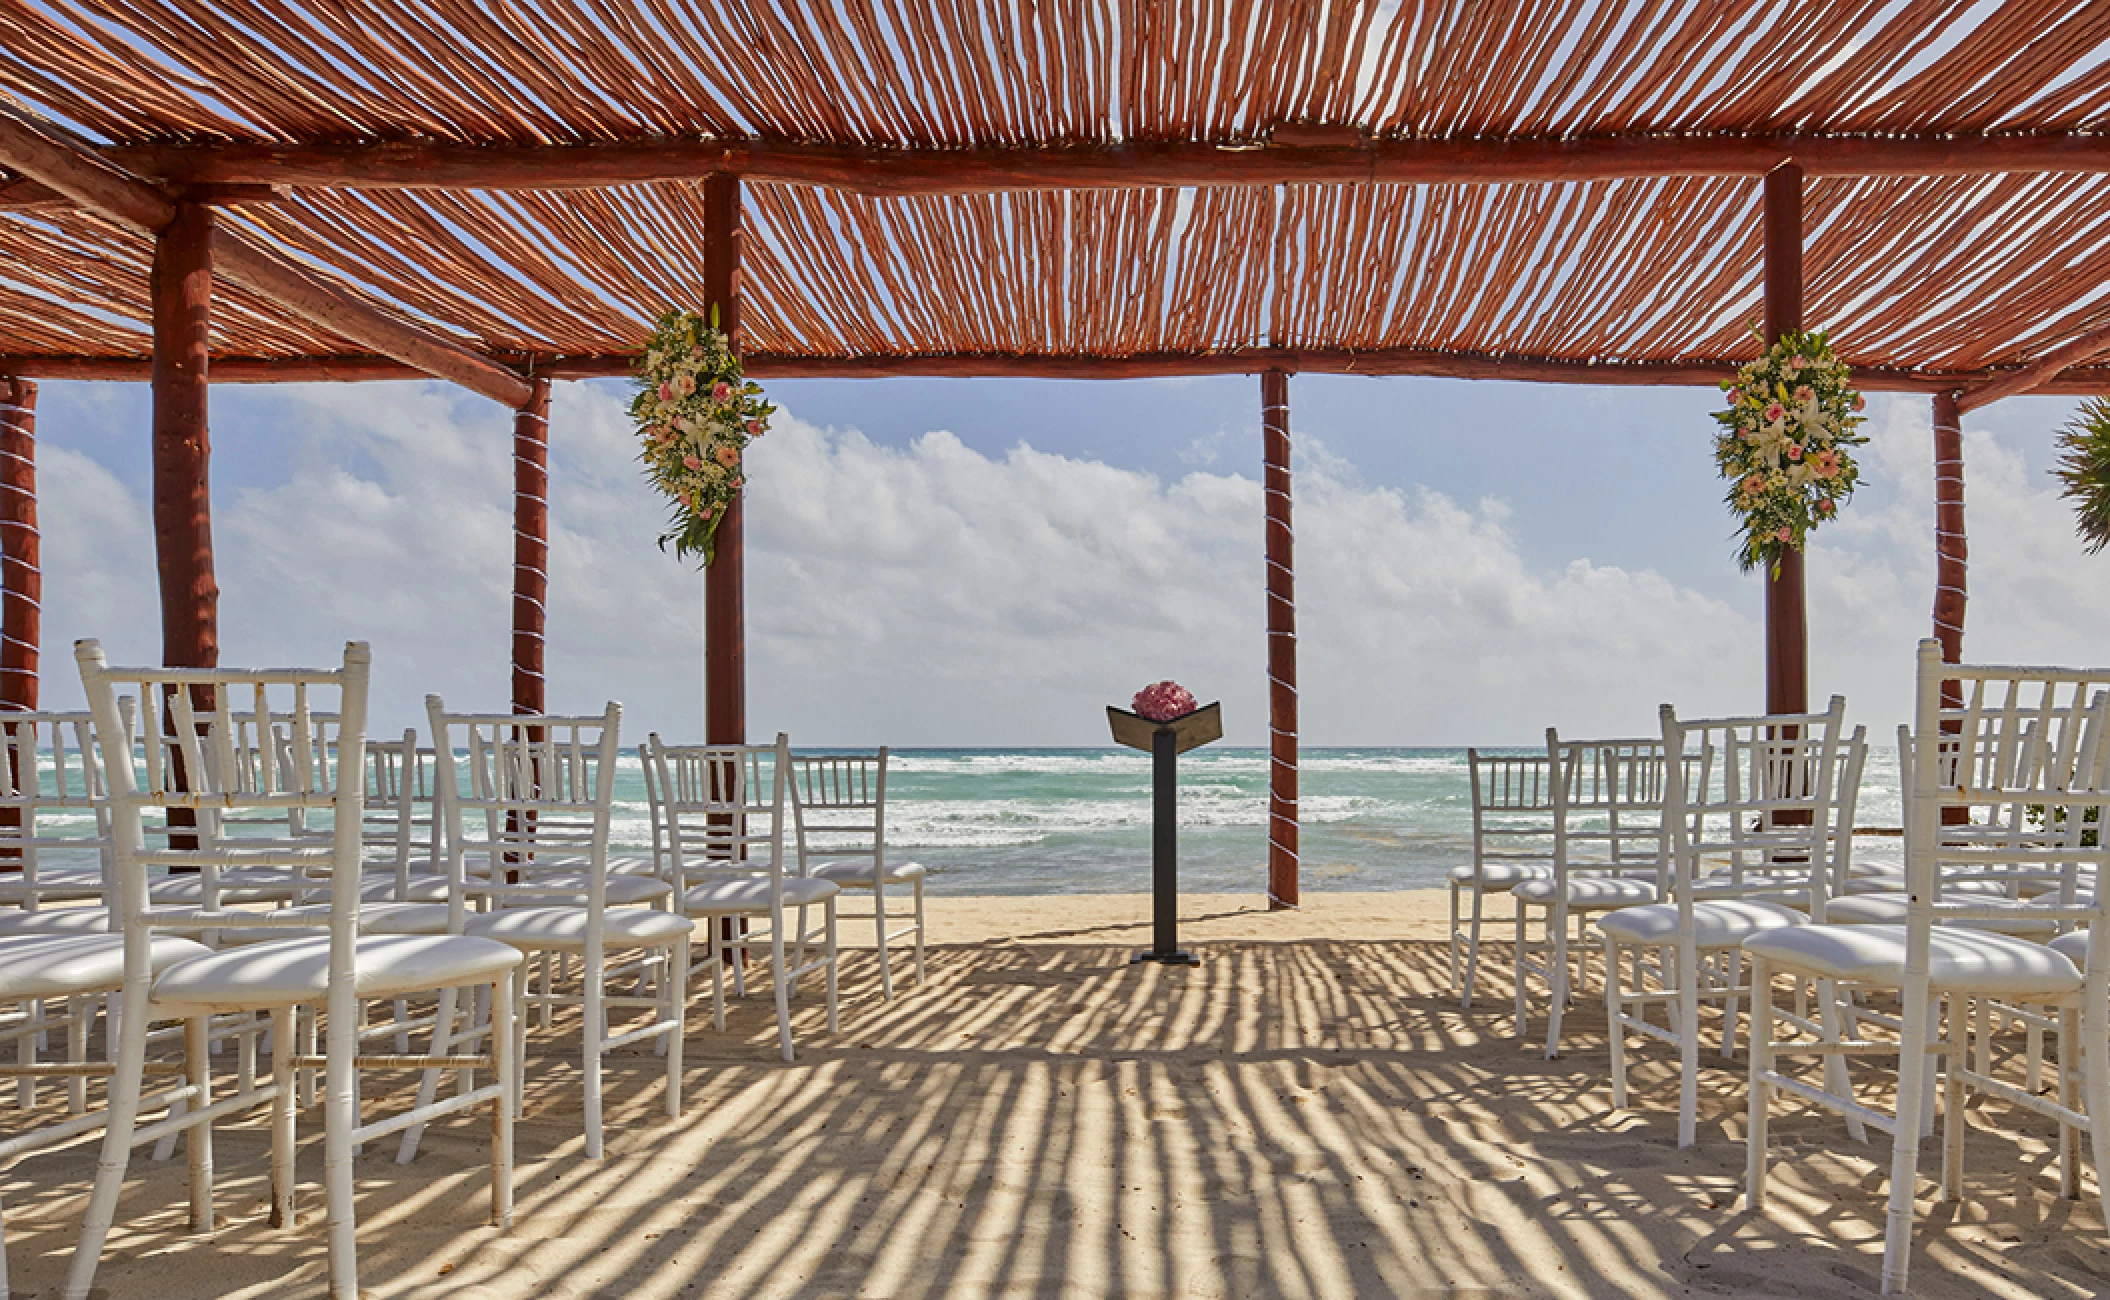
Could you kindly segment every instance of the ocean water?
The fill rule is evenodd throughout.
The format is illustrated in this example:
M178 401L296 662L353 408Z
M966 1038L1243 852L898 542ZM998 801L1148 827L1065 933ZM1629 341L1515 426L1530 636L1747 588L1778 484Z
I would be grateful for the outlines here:
M1151 778L1149 757L1129 749L933 749L892 751L888 771L888 843L893 860L918 860L931 870L931 887L958 894L1147 893L1151 867ZM1306 749L1301 756L1301 887L1307 890L1368 891L1441 887L1447 869L1470 861L1470 787L1464 749ZM1268 757L1264 750L1208 746L1180 758L1180 885L1187 892L1259 892L1265 889ZM620 762L611 840L618 851L646 851L650 844L650 817L641 768L633 750ZM1895 750L1873 747L1864 774L1857 825L1895 827L1902 820ZM47 812L40 820L47 834L92 835L91 814ZM62 850L45 854L45 862L93 862L93 854Z
M887 819L890 856L930 867L933 888L961 894L1012 894L1144 892L1150 888L1151 824L1150 758L1133 750L1111 749L897 750L889 754ZM1471 860L1470 787L1464 749L1306 749L1300 757L1301 885L1306 890L1392 890L1439 887L1448 868ZM1180 885L1190 892L1257 892L1265 889L1268 756L1264 750L1208 747L1180 758ZM1897 827L1901 817L1895 749L1872 749L1865 771L1857 825ZM650 836L642 779L631 759L619 779L616 839L641 848Z

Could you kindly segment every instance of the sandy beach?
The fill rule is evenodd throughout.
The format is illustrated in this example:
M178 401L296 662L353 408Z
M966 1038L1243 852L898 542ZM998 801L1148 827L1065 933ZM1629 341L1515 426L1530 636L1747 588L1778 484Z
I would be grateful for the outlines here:
M532 1037L514 1230L501 1235L486 1224L485 1122L479 1115L435 1128L412 1167L395 1166L393 1141L368 1147L359 1164L362 1282L372 1297L822 1297L1867 1296L1876 1293L1885 1143L1853 1149L1836 1120L1783 1107L1774 1123L1782 1156L1765 1216L1742 1214L1742 1060L1707 1072L1698 1147L1676 1151L1673 1070L1661 1051L1642 1050L1634 1112L1610 1109L1600 1008L1580 1002L1566 1057L1552 1062L1510 1038L1506 945L1492 951L1485 1005L1462 1013L1446 988L1442 893L1312 894L1301 912L1269 914L1254 896L1187 897L1182 938L1206 959L1197 970L1127 964L1149 933L1147 897L934 898L927 981L882 1004L868 953L846 957L841 1034L827 1036L813 984L801 1000L797 1064L779 1063L766 999L738 1002L727 1034L710 1030L707 997L692 1002L685 1118L663 1118L657 1062L645 1055L615 1062L607 1158L581 1158L575 1039ZM276 1231L265 1220L266 1141L259 1116L219 1130L221 1231L209 1241L184 1234L183 1161L136 1161L98 1288L115 1297L298 1297L323 1292L319 1123L303 1121L301 1228ZM1976 1102L1967 1203L1947 1207L1926 1182L1913 1292L1924 1297L2085 1297L2110 1291L2110 1258L2096 1201L2059 1201L2044 1126ZM94 1148L80 1147L18 1164L3 1183L16 1296L54 1294L80 1218Z

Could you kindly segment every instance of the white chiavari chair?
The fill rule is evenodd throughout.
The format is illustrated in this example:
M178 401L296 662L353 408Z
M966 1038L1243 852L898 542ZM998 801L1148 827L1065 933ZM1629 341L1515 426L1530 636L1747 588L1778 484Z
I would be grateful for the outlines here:
M601 716L474 715L448 713L439 696L426 697L436 759L435 777L447 873L459 891L482 898L489 909L469 916L458 898L443 907L400 907L368 922L376 930L426 930L435 924L506 943L531 956L574 959L580 964L580 992L562 994L548 976L530 993L525 965L519 970L521 1016L515 1026L524 1053L527 1006L575 1005L580 1009L585 1151L590 1159L603 1155L603 1072L608 1053L637 1042L654 1042L665 1058L665 1111L673 1119L681 1115L682 1042L691 924L685 917L653 906L671 891L650 875L617 875L608 868L614 788L619 758L620 705L610 702ZM609 991L610 975L626 972L645 975L651 994L619 995ZM460 1031L455 1028L456 1004L441 993L438 1052ZM613 1030L609 1013L641 1016L641 1022ZM428 1070L419 1095L428 1097L437 1087L438 1073ZM415 1152L415 1132L406 1134L401 1160ZM456 772L458 753L467 779Z
M1618 908L1656 902L1664 893L1669 848L1663 821L1666 776L1661 739L1561 740L1555 728L1548 728L1547 741L1554 795L1552 872L1548 877L1520 882L1510 890L1515 907L1515 1033L1521 1040L1528 1030L1529 977L1536 974L1547 988L1549 1008L1546 1054L1549 1060L1558 1054L1563 1016L1571 994L1573 957L1590 953L1590 918ZM1526 925L1534 910L1542 916L1543 938L1532 941Z
M1739 1003L1742 941L1753 934L1823 919L1829 895L1833 845L1842 833L1848 778L1857 783L1861 767L1851 759L1866 750L1865 729L1841 744L1845 700L1835 695L1825 713L1681 721L1670 704L1660 710L1668 777L1663 818L1673 854L1669 901L1607 911L1597 922L1605 946L1606 996L1614 1107L1627 1108L1628 1034L1664 1041L1680 1053L1679 1147L1696 1140L1702 1003L1722 1008L1722 1054L1733 1054ZM1837 1038L1835 1001L1826 987L1818 1000L1827 1038ZM1656 1024L1646 1013L1660 1005L1668 1023Z
M1954 892L1950 879L2011 885L2058 879L2059 897L2039 905L2046 920L2099 928L2110 924L2102 892L2081 903L2075 883L2084 868L2102 872L2110 846L2079 834L2088 809L2110 806L2110 699L2086 707L2110 681L2110 670L1945 665L1932 639L1919 644L1910 784L1906 791L1906 918L1903 924L1822 925L1756 936L1745 943L1754 985L1748 1136L1748 1208L1764 1209L1769 1161L1768 1121L1771 1099L1781 1092L1864 1121L1893 1135L1882 1286L1886 1295L1904 1291L1908 1281L1922 1123L1934 1089L1923 1063L1932 1054L1945 1072L1943 1194L1961 1198L1966 1091L1979 1091L2058 1122L2062 1192L2078 1193L2078 1135L2090 1135L2101 1190L2110 1192L2110 1122L2093 1125L2110 1107L2110 962L2073 933L2044 944L1981 926L2012 919L2008 899ZM1771 981L1781 974L1827 978L1866 992L1896 993L1901 1003L1897 1037L1814 1044L1805 1037L1775 1039ZM1988 1002L2056 1007L2061 1023L2056 1094L2042 1097L1985 1069L1970 1067L1968 1035L1975 1003L1982 1036ZM1781 1059L1818 1052L1896 1061L1896 1109L1889 1112L1780 1068ZM2049 810L2049 825L2029 834L2015 834L2015 808ZM1959 683L1962 707L1943 707L1943 682ZM1963 809L1968 825L1945 825L1946 809Z
M655 768L672 881L681 912L707 924L707 954L693 970L708 969L712 979L714 1026L725 1029L724 978L727 966L767 943L781 1054L787 1062L794 1059L789 1000L800 976L817 969L824 974L828 1032L838 1031L836 899L840 886L821 877L796 875L786 869L787 808L793 763L787 737L780 732L773 746L667 746L655 733L648 741L648 755ZM794 919L813 906L822 909L821 933L815 935ZM809 962L802 957L808 945L819 947L820 955ZM762 930L742 930L741 922L767 922Z
M120 733L116 688L135 684L141 699L168 698L172 740L145 745L143 774L134 772L131 754L105 748L123 975L108 1114L96 1179L64 1291L67 1300L86 1300L114 1215L132 1147L182 1132L191 1168L193 1230L213 1228L211 1124L224 1115L263 1104L271 1107L272 1222L290 1226L295 1212L295 1070L320 1067L326 1072L324 1173L332 1296L358 1300L352 1158L356 1144L414 1123L488 1104L493 1111L492 1219L506 1227L511 1219L512 1039L498 1032L493 1053L442 1058L365 1057L359 1050L363 1003L436 988L488 987L496 1023L511 1022L512 977L521 957L507 945L465 936L367 936L359 934L364 724L371 656L363 643L350 643L337 670L111 669L92 640L75 650L100 742ZM313 927L313 917L151 905L147 872L154 868L327 870L331 889L326 935L285 938L160 960L166 945L187 943L155 932ZM359 1122L356 1077L361 1068L415 1068L442 1062L450 1069L490 1072L492 1083L370 1123ZM215 1100L207 1044L211 1015L269 1012L273 1030L272 1077ZM186 809L242 817L329 816L329 839L224 838L206 817L196 846L146 847L146 810ZM284 762L276 746L260 746L255 764L239 761L231 704L238 698L268 715L275 694L300 723ZM180 1019L186 1027L182 1086L150 1101L144 1096L150 1024ZM320 1059L297 1052L292 1012L302 1005L327 1008L326 1044ZM333 705L340 721L312 733L307 726L316 695ZM141 1127L142 1108L183 1100L184 1112Z
M1459 993L1463 1010L1471 1007L1479 966L1485 897L1504 894L1528 880L1549 878L1552 872L1554 799L1551 763L1547 755L1496 756L1468 748L1467 757L1472 803L1473 860L1448 872L1450 915L1450 972L1453 991ZM1461 914L1461 895L1470 895L1469 923Z
M845 891L869 891L873 897L873 914L838 912L838 920L873 920L884 1000L892 999L890 944L911 936L917 984L924 982L924 896L926 869L917 862L891 862L887 857L885 811L889 749L881 747L875 755L794 755L791 760L790 796L792 804L800 874L829 880ZM907 917L887 912L887 887L910 890L911 911ZM894 919L909 922L897 930L887 928Z

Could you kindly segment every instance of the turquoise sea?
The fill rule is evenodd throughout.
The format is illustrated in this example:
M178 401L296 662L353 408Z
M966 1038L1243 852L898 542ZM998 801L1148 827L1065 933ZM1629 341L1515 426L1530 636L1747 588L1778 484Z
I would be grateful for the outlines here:
M892 751L888 762L889 851L899 860L919 860L932 870L932 888L963 894L1144 892L1150 888L1150 758L1133 750L1111 749L936 749ZM1308 890L1391 890L1439 887L1447 869L1470 859L1470 790L1464 749L1307 749L1301 754L1302 886ZM1193 892L1259 892L1265 889L1267 756L1265 750L1209 747L1181 757L1181 888ZM1857 825L1897 826L1901 816L1894 748L1879 748L1869 754ZM642 781L631 759L619 782L616 839L641 847L650 834Z

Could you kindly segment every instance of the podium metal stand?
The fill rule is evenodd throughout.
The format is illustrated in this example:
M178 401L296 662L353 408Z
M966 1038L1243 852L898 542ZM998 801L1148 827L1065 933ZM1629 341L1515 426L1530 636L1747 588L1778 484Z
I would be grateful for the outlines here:
M1131 961L1198 966L1200 958L1177 947L1177 755L1222 738L1219 703L1212 703L1172 721L1161 723L1109 705L1107 711L1113 739L1120 744L1153 754L1153 942L1150 950L1137 954Z

